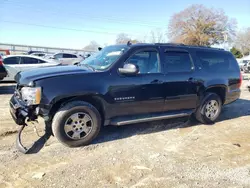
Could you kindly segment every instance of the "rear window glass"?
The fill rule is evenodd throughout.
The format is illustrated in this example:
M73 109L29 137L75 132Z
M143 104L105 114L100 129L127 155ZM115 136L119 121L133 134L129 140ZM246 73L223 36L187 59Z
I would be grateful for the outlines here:
M173 73L190 72L192 68L192 63L190 58L189 53L185 52L171 51L166 51L165 54L165 59L164 64L165 62L166 71L170 73L172 72Z
M197 58L203 69L207 70L205 71L217 72L234 71L238 71L239 69L238 64L236 60L231 53L220 52L202 51L197 51L196 54Z

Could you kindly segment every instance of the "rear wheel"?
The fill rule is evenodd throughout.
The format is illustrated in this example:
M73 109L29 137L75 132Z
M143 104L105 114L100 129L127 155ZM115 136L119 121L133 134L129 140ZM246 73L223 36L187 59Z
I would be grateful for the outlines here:
M87 145L97 136L100 130L101 126L101 117L98 111L95 107L88 103L80 101L74 101L67 104L61 108L59 110L55 115L53 119L52 125L52 129L55 136L60 142L67 146L71 147L75 147Z
M196 119L200 122L204 124L211 124L215 122L218 118L221 112L222 104L222 102L220 98L217 94L213 93L206 93L206 94L200 105L197 109L195 115Z

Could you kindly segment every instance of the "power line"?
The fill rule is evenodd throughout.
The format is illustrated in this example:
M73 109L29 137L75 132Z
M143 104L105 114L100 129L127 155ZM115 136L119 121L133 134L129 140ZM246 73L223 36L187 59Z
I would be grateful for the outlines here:
M2 22L15 24L26 25L39 27L48 28L63 30L73 31L82 32L93 33L102 34L113 35L117 35L118 33L113 32L97 31L95 30L81 29L70 28L60 27L51 26L39 24L29 23L20 22L12 21L0 20ZM130 35L137 36L142 36L140 35L136 35L132 34Z
M75 15L79 17L80 18L86 18L86 16L88 20L98 20L116 23L131 25L144 26L151 27L155 28L160 26L161 27L160 25L152 25L152 23L154 24L158 24L157 23L162 25L162 23L160 22L151 22L137 21L126 21L124 20L107 17L102 16L100 17L87 14L71 13L69 14L71 15ZM44 14L44 10L35 8L35 10L33 6L26 6L28 5L22 6L23 5L22 3L21 5L19 1L18 3L20 4L16 4L18 2L13 1L12 2L15 3L10 6L22 7L20 8L25 7L25 8L29 7L36 12L43 12ZM59 12L49 12L55 15L62 15L59 13L63 12L63 11L59 9L55 9L53 6L53 11L57 10ZM4 3L6 4L10 4L11 2L11 1L8 1Z

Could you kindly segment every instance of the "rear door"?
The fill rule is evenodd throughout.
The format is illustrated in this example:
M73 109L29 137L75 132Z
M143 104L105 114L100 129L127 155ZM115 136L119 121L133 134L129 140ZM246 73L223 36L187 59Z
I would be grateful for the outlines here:
M21 57L20 65L19 70L21 71L28 70L32 69L37 68L40 66L39 63L39 59L34 58L30 57Z
M193 109L196 108L197 100L198 99L197 95L198 87L197 87L199 83L195 75L195 67L193 62L191 56L188 51L182 49L178 49L164 48L162 54L163 63L165 76L165 94L164 111L181 110Z

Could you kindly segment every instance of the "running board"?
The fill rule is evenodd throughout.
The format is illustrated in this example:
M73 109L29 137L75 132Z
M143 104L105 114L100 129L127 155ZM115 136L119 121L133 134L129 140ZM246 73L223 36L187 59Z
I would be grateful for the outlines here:
M130 116L130 118L128 117L121 117L112 119L110 122L111 125L121 126L123 125L139 123L153 121L161 120L166 119L170 119L184 117L189 116L194 112L191 110L186 110L178 113L165 113L148 115L134 116L135 117Z

